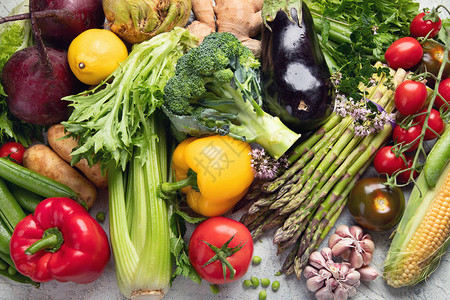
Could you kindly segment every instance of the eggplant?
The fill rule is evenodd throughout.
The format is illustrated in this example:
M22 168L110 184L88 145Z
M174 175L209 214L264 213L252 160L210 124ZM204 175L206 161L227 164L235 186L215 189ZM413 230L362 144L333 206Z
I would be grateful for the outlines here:
M329 70L315 32L312 16L306 4L301 1L273 1L265 0L263 6L263 14L264 26L261 37L262 45L261 64L261 81L264 94L264 106L271 114L279 117L288 127L297 132L303 132L315 129L323 124L332 111L333 104L332 89Z

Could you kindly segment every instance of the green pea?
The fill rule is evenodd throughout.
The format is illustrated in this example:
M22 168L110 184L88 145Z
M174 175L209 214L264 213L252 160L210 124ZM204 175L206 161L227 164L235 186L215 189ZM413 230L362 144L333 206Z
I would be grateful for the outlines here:
M258 278L257 277L253 277L252 275L251 279L251 282L252 284L255 288L259 286L259 282L260 283Z
M255 266L256 265L260 264L262 259L260 259L262 258L258 256L254 256L252 260L252 262Z
M215 284L210 284L210 289L213 294L218 294L219 292L219 286Z
M262 286L266 287L270 285L270 280L268 278L264 278L260 280L262 285Z
M267 294L266 290L262 290L261 292L260 290L259 296L259 300L265 300L267 298Z
M251 281L247 279L248 280L244 280L243 285L244 283L244 286L248 288L248 287L252 286L252 282Z
M96 216L97 222L98 220L101 224L105 219L105 213L101 211L97 213Z
M278 281L274 281L272 284L272 289L273 291L277 291L278 290L280 286L280 282Z
M10 266L9 266L7 271L11 276L17 274L17 271L14 267Z
M275 276L279 276L283 274L282 273L281 271L277 271L275 274Z

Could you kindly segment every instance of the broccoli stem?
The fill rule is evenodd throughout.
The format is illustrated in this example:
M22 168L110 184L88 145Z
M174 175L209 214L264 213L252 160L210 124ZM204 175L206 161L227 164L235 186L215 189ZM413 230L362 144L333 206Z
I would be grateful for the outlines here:
M235 138L245 137L244 138L246 142L256 142L266 149L270 155L277 159L281 157L295 142L300 136L300 134L295 133L285 125L282 122L278 117L275 117L263 111L257 103L253 100L244 100L241 93L228 85L222 85L226 91L232 98L236 99L235 104L240 108L236 118L240 125L230 124L229 135Z

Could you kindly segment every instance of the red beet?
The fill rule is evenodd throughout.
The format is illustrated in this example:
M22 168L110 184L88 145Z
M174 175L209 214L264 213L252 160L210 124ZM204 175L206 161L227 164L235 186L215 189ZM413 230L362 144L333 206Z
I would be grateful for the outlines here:
M58 47L67 47L74 38L82 32L88 29L102 27L105 19L101 0L35 0L33 8L35 12L54 10L58 12L53 17L41 18L37 19L37 24L41 31L42 37L44 40Z
M51 68L42 63L39 50L37 46L31 46L15 53L7 62L4 66L1 81L5 91L8 96L7 101L11 113L19 119L33 124L42 125L51 125L66 119L67 117L67 102L60 98L75 93L77 88L78 82L70 70L67 60L67 52L46 47Z

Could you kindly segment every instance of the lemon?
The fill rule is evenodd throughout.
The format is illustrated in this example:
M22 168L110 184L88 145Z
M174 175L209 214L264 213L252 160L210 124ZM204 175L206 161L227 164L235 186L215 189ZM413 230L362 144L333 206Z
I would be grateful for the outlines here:
M119 37L109 30L103 29L90 29L83 32L74 39L69 46L68 51L68 60L70 68L76 77L82 82L89 85L96 85L100 83L110 75L119 65L123 61L128 57L128 51L126 46Z

